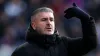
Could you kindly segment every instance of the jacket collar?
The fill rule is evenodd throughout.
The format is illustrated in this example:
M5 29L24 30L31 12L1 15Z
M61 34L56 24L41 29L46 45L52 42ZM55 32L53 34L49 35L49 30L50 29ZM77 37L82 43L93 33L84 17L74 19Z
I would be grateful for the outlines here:
M30 27L28 29L26 36L26 41L33 44L34 43L38 44L38 45L43 47L47 47L57 44L57 42L58 38L57 38L59 35L57 31L55 29L55 33L52 35L42 35L40 34L32 28L31 24Z

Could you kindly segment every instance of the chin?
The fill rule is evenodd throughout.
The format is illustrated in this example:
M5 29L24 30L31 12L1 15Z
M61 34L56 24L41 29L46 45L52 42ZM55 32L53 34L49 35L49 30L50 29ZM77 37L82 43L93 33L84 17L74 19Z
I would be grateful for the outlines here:
M52 35L53 33L50 32L49 34L48 32L44 34L48 35Z

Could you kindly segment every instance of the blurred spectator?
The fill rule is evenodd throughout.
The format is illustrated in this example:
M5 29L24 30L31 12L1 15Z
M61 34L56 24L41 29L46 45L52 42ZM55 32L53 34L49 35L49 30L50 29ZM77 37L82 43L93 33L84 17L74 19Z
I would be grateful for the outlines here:
M16 33L16 42L21 42L21 44L24 40L25 42L25 36L27 28L27 25L23 16L17 17L17 20L16 21L12 26L14 29Z
M20 0L10 0L5 6L4 10L6 14L11 22L15 21L17 19L15 17L19 16L23 13L26 8L26 3L25 5L24 1Z
M97 53L96 52L97 56L100 56L100 18L96 21L96 25L97 35L98 39L97 37L98 42L97 49L96 51Z
M14 43L15 45L15 32L12 27L11 29L11 26L8 26L5 30L4 35L1 41L0 50L0 56L11 56L11 54L15 48Z
M0 0L0 40L3 34L4 29L4 25L2 21L2 19L1 19L3 14L5 1L4 0Z
M11 56L11 54L14 50L15 48L16 47L12 46L6 44L2 44L0 47L0 56Z

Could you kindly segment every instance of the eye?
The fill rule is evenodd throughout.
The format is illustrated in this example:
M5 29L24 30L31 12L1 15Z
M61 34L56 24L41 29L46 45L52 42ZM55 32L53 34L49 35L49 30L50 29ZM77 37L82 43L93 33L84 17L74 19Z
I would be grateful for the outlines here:
M46 21L48 19L46 18L42 18L41 21Z
M50 18L50 21L54 21L54 18Z

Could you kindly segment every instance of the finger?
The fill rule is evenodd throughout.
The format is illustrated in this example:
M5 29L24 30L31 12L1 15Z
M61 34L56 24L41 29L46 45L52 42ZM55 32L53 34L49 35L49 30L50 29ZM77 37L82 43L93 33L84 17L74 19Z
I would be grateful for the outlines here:
M76 7L77 7L76 3L73 3L73 6Z

